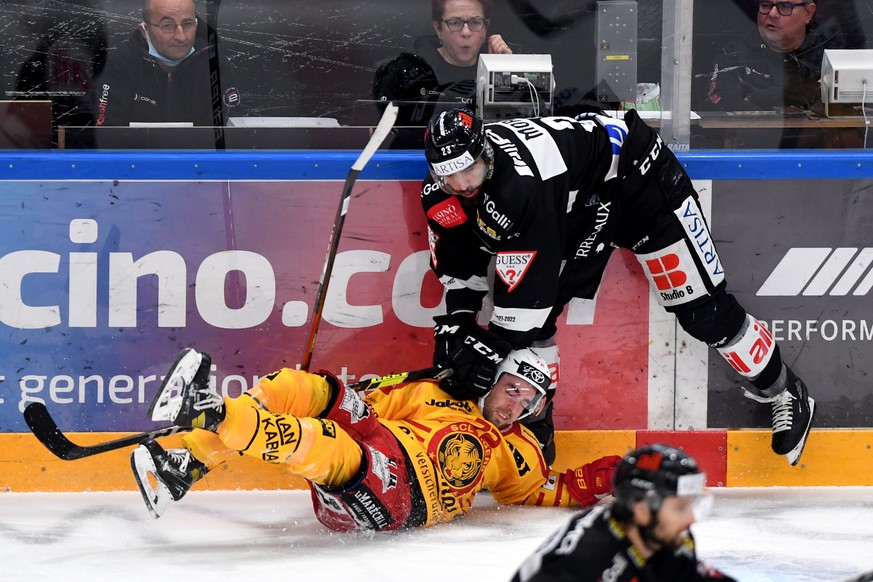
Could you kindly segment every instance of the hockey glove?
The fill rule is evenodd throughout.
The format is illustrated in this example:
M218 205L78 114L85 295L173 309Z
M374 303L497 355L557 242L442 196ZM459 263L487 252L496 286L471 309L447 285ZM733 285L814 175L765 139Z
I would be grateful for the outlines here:
M466 325L455 323L441 323L441 317L436 317L435 339L438 345L435 353L434 364L453 369L453 375L441 382L440 387L454 397L460 399L474 399L482 397L488 393L493 385L497 368L513 347L508 342L481 328L471 321ZM437 362L437 352L441 349L438 344L447 343L448 355L444 360ZM456 334L455 328L461 332Z
M569 469L563 475L563 480L567 490L574 500L584 507L592 506L601 499L611 494L613 490L612 479L616 467L621 460L620 456L605 456L575 469Z
M434 317L434 336L435 344L433 358L433 366L446 365L450 354L460 347L467 330L478 326L475 321L475 315L471 313L456 315L444 315Z

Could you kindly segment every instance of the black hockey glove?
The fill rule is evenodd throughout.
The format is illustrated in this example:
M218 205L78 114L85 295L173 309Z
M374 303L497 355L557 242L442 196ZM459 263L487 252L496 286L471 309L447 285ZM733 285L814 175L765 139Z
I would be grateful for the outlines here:
M467 330L477 327L474 314L469 313L460 315L444 315L434 317L434 335L435 343L433 361L434 366L448 365L447 361L450 355L460 347Z
M453 369L453 375L441 381L440 387L454 397L460 399L477 399L488 393L493 385L497 368L512 348L510 343L481 328L471 319L466 319L466 323L455 316L441 316L435 318L435 333L436 347L434 357L435 365ZM448 355L439 362L436 358L446 351Z

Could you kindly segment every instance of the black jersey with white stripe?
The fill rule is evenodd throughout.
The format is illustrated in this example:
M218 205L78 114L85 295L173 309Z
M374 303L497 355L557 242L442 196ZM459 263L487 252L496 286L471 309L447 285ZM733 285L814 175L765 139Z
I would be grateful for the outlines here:
M602 123L591 119L579 121L564 116L532 119L515 119L486 124L486 135L493 149L493 169L475 202L443 192L430 177L424 181L421 197L428 223L432 267L446 287L448 313L478 311L488 287L487 276L489 261L495 259L494 310L490 326L518 346L533 340L558 300L562 263L567 260L590 261L594 272L599 271L609 254L609 229L615 205L607 183L614 175L619 150Z
M645 559L628 538L624 525L613 517L609 505L599 505L576 514L549 537L520 565L511 582L736 582L735 580L697 559L694 539L690 532L685 534L683 544L675 549L664 548Z

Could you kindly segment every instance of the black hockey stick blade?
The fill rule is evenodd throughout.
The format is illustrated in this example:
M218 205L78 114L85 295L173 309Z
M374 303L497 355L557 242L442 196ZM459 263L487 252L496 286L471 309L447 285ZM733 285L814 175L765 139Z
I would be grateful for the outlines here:
M330 236L326 258L319 282L313 309L313 314L301 367L305 371L309 370L326 298L326 293L333 267L346 214L348 210L352 189L359 174L390 132L396 120L399 110L395 104L389 102L378 124L368 142L347 174L333 226Z
M869 571L859 575L843 581L844 582L873 582L873 570Z
M371 379L359 381L350 385L351 388L356 391L372 390L389 386L393 386L401 383L427 379L441 380L452 375L454 371L450 368L436 367L416 370L376 377Z
M186 427L171 426L147 432L140 433L93 445L78 445L69 440L59 428L43 403L34 402L27 405L24 411L24 419L33 434L50 452L61 459L71 461L138 444L148 440L192 430Z

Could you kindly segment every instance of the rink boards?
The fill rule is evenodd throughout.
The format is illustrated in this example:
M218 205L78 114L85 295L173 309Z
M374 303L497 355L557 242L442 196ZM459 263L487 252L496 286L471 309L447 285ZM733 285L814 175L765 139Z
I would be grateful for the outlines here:
M5 343L0 362L0 487L15 490L70 490L130 488L125 452L69 463L53 460L27 433L20 412L29 400L44 401L62 429L85 440L156 428L145 417L145 408L177 349L191 344L214 355L216 387L228 395L238 394L265 373L301 362L315 293L343 180L354 152L133 153L3 154L0 166L0 327ZM617 453L649 438L676 439L704 461L713 485L869 485L872 397L867 378L873 367L873 316L870 305L873 204L869 187L873 166L867 153L744 152L742 156L721 153L680 155L702 198L730 287L743 305L774 330L785 358L806 381L819 405L815 431L801 467L792 468L769 452L769 411L741 397L737 378L719 358L685 336L657 304L633 255L616 251L596 300L571 304L560 323L561 375L555 418L565 444L559 462L584 462L587 452ZM378 152L354 188L311 369L334 369L344 380L425 367L430 361L432 316L441 309L442 289L428 268L427 236L418 200L418 180L427 170L418 152ZM208 479L215 488L250 487L253 479L271 489L289 482L280 471L248 467L242 480L231 467Z
M770 431L753 430L661 431L559 431L556 436L558 456L552 468L559 470L578 466L603 455L625 453L637 446L654 442L663 442L681 447L696 458L707 475L707 484L712 487L795 486L873 486L873 454L870 430L821 429L812 432L800 464L793 468L781 457L776 457L769 449ZM63 461L53 456L29 434L0 434L0 491L31 492L136 490L129 463L130 448L110 452L74 461ZM281 466L271 465L246 457L239 457L212 470L197 487L204 490L265 490L306 488L304 480L290 474ZM73 433L68 435L77 444L88 445L120 437L122 433ZM166 447L179 446L179 436L161 439Z

